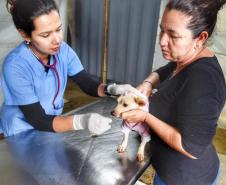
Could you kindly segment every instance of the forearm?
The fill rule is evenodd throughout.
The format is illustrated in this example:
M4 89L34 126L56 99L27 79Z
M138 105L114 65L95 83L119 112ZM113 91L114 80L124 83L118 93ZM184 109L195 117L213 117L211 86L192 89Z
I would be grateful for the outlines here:
M102 97L106 96L105 91L105 86L107 85L100 82L99 81L94 79L84 70L79 73L75 75L72 77L73 79L85 93L91 96L93 96L98 97L96 96Z
M146 82L144 81L149 82L150 82L151 86L152 84L152 89L157 85L158 85L160 79L159 78L159 74L156 72L152 72L146 79L145 78L143 82Z
M98 97L99 95L99 87L101 83L99 82L100 81L94 78L88 73L84 70L83 70L77 74L73 76L72 77L72 78L78 85L82 91L91 96Z
M73 116L56 116L53 121L52 126L53 126L53 130L56 132L63 132L67 131L74 130L73 123Z
M39 101L35 103L21 106L18 106L24 115L26 121L34 127L34 129L41 131L63 132L73 130L89 129L92 132L96 134L100 134L104 132L110 128L109 124L112 120L108 118L102 116L96 113L78 114L70 116L65 116L47 115L41 105Z
M156 134L166 143L172 148L192 159L196 159L197 158L193 156L183 148L182 143L182 139L181 135L178 130L166 123L162 121L150 114L147 114L145 121Z
M27 105L19 106L20 109L24 115L26 120L30 124L36 129L40 131L47 131L62 132L72 130L74 130L73 125L73 116L61 116L51 115L47 115L41 105L40 102L38 102L31 104Z

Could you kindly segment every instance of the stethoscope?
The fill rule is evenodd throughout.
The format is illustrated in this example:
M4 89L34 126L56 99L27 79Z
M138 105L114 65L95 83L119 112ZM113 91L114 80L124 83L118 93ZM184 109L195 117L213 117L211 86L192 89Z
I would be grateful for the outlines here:
M53 64L43 64L45 63L41 60L39 58L32 50L33 49L30 49L29 45L28 47L32 53L36 58L43 66L45 68L49 68L53 70L55 74L57 82L57 89L56 93L52 102L52 104L55 110L56 109L57 109L55 105L55 102L57 97L59 93L60 87L60 79L59 74L56 67L57 61L56 57L57 56L53 55L53 60L54 60Z
M56 99L59 93L60 87L60 81L59 74L56 67L57 61L56 57L54 54L53 57L54 61L53 64L44 64L39 58L38 60L44 67L51 68L54 72L56 76L57 82L57 90L53 100L52 104L54 108L55 109L56 109L55 102Z

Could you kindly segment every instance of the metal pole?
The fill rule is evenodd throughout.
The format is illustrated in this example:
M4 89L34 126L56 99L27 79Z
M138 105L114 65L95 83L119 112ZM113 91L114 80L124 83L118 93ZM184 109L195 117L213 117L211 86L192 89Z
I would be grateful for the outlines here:
M103 39L102 56L102 83L106 83L107 79L107 71L108 55L108 36L109 20L110 3L110 0L104 0L104 32Z

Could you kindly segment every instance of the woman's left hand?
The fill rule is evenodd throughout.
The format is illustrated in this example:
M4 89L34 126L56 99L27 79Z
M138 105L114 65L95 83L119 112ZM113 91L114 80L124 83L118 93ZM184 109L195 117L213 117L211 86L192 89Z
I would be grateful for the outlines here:
M122 119L125 120L130 123L145 122L146 118L146 117L148 114L149 113L139 109L133 109L135 110L128 111L121 114Z

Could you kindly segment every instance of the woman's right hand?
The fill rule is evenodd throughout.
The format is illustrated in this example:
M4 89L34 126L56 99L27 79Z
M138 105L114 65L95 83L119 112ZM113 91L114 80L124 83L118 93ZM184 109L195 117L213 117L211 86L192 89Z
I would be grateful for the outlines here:
M122 113L121 115L122 119L127 121L129 123L135 123L142 122L146 122L146 118L149 113L145 111L138 109L132 109L134 110L127 111Z
M102 134L106 131L110 129L111 127L110 123L112 122L112 119L103 116L97 113L87 113L85 114L78 114L74 115L73 120L73 126L74 130L88 129L92 134L94 134L98 135Z
M152 84L148 82L145 82L144 80L144 82L137 86L137 89L143 94L148 97L151 96L152 92Z

